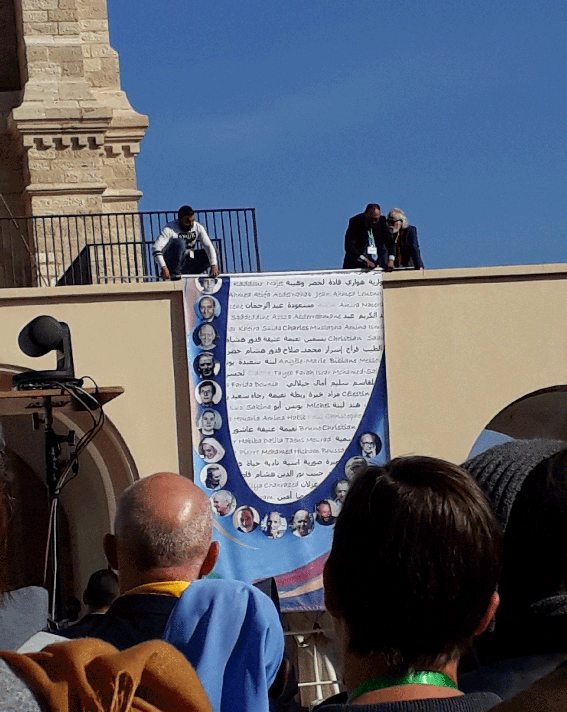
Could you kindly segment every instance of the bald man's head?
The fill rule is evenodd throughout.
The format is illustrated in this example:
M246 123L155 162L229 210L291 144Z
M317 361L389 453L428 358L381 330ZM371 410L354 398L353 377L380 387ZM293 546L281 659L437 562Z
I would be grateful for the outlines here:
M111 565L117 567L122 577L125 568L129 570L128 578L132 579L134 571L137 585L141 577L147 581L163 579L170 574L186 580L192 580L202 574L203 564L211 554L212 514L208 499L205 494L188 479L173 473L157 473L136 482L126 489L119 499L115 521L114 541L109 541ZM113 546L116 552L115 565L111 560Z

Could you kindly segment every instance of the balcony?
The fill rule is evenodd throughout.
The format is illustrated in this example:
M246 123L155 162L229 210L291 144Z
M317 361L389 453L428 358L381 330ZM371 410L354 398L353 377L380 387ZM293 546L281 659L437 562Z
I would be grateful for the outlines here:
M0 218L0 287L52 286L157 281L158 273L152 254L153 243L166 223L176 219L176 211L154 212L39 216L29 217ZM260 272L260 266L255 213L253 208L195 211L196 218L205 228L216 248L221 273Z

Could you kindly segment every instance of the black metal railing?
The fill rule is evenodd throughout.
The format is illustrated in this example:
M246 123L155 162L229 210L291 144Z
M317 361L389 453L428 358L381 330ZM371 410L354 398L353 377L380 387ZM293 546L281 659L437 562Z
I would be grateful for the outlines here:
M177 217L174 211L157 212L35 216L29 217L0 218L0 287L69 285L151 281L158 280L158 272L153 258L152 247L163 226ZM260 272L260 266L255 211L251 208L196 211L196 218L205 228L217 251L221 273Z

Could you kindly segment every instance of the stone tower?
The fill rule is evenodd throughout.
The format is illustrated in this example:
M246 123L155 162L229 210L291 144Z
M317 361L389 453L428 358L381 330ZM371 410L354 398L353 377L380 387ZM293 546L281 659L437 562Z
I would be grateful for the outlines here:
M118 56L109 43L106 0L0 0L0 21L4 29L0 41L0 113L1 147L0 186L15 214L57 214L91 212L119 212L135 210L141 194L136 187L134 159L148 124L147 118L133 110L120 86Z
M0 217L125 212L136 211L141 192L136 189L135 159L148 124L147 117L134 111L120 86L118 54L110 47L106 0L0 0L0 137ZM0 285L7 285L0 268ZM0 262L6 248L0 244ZM12 253L20 248L11 244Z

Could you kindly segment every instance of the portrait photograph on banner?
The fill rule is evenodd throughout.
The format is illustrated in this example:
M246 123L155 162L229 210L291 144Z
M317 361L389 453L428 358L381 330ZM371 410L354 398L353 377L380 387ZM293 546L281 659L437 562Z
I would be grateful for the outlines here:
M194 481L209 497L214 518L215 537L220 543L220 554L213 576L254 582L274 576L283 612L323 608L323 567L331 544L334 525L354 476L363 464L384 464L389 458L382 277L381 272L340 271L265 274L210 278L184 278L185 323L190 382Z

